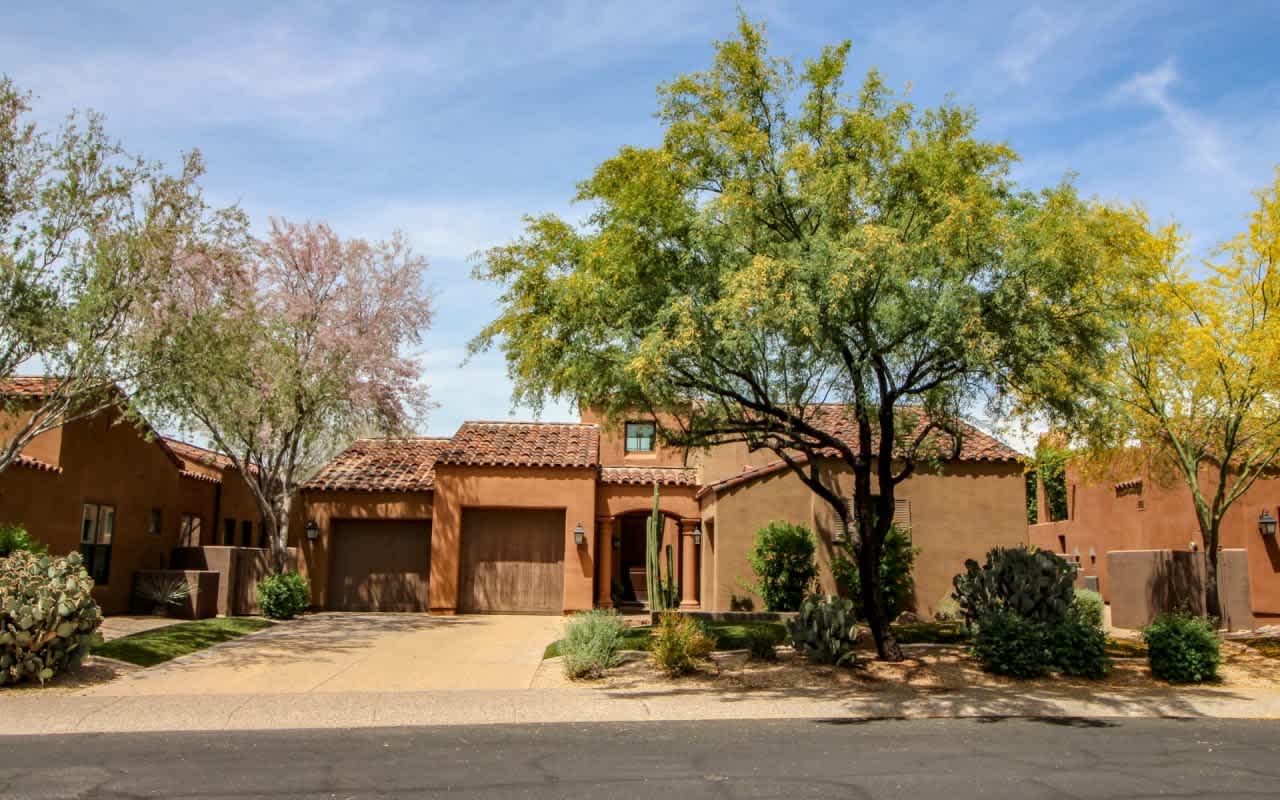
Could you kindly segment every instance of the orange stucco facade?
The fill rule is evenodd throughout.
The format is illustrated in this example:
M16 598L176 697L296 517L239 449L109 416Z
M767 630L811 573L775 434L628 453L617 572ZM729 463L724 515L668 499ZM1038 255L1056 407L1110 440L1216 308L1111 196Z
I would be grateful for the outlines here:
M194 470L152 434L148 434L114 412L105 412L40 434L22 452L42 466L18 463L0 473L0 522L18 524L57 555L80 551L85 504L115 510L109 550L109 566L100 575L93 595L106 613L123 613L129 609L134 571L168 568L171 551L181 543L184 517L197 519L204 543L223 509L244 519L257 520L256 506L247 506L237 491L242 483L234 470L225 476L215 468Z
M1158 481L1147 475L1119 483L1103 480L1086 480L1074 466L1069 466L1066 476L1068 519L1031 525L1032 543L1074 559L1078 554L1082 576L1096 576L1102 593L1109 601L1113 592L1106 554L1113 551L1156 550L1186 551L1203 547L1189 487L1175 480ZM1259 531L1258 518L1264 510L1280 518L1280 477L1260 479L1229 511L1221 532L1221 548L1246 550L1252 607L1255 615L1280 616L1280 549L1274 536L1265 536ZM1046 508L1042 489L1037 508Z

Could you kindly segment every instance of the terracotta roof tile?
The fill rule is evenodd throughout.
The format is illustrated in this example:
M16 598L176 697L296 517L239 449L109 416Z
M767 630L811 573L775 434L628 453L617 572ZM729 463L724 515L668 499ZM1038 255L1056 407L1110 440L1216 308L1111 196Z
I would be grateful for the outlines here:
M439 451L449 443L449 439L421 437L393 439L361 439L354 442L300 488L309 491L426 491L432 489L434 480L434 467Z
M185 469L181 469L178 473L180 477L215 484L221 484L222 480L218 477L204 473Z
M0 395L13 396L42 397L49 393L52 388L57 385L58 379L45 376L17 376L0 380Z
M231 468L233 464L231 458L222 453L168 437L161 437L164 444L180 458L185 461L202 466L223 469Z
M594 467L598 465L599 430L597 425L576 423L466 422L441 450L437 458L440 464L476 466Z
M600 481L604 484L628 484L651 485L656 482L661 485L682 486L697 486L697 473L694 469L678 467L623 467L602 467Z

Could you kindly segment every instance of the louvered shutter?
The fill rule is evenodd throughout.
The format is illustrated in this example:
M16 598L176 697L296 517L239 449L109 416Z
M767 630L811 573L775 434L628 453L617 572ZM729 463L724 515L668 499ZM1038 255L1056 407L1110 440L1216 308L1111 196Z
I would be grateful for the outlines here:
M911 528L911 503L910 499L899 499L895 498L894 523L896 525L910 536Z

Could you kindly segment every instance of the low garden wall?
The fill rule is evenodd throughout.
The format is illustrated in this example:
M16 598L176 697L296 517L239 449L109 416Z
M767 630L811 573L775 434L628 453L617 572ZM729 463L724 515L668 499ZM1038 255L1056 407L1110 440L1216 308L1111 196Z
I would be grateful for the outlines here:
M751 612L729 611L700 611L678 610L682 615L689 616L706 622L725 623L736 623L741 624L755 622L784 622L792 620L797 616L797 612ZM651 612L651 621L656 625L661 612Z
M1106 554L1110 589L1111 623L1113 627L1137 629L1145 626L1161 613L1184 611L1199 615L1204 614L1205 556L1203 552L1164 550L1111 551ZM1219 596L1223 615L1222 625L1230 630L1253 629L1254 621L1251 606L1247 551L1242 549L1219 550L1218 567Z
M224 546L174 548L170 564L176 569L212 571L222 576L216 592L216 614L220 616L232 616L255 615L260 613L256 595L256 584L270 572L270 551L266 549ZM297 548L289 548L287 569L297 569Z

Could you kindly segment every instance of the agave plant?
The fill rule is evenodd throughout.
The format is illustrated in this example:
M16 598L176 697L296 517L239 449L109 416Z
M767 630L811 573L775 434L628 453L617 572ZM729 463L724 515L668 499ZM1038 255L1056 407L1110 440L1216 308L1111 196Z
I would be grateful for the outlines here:
M164 613L168 607L181 605L191 594L190 586L184 578L178 575L154 574L145 574L139 578L135 590L135 595L151 603L155 613Z

